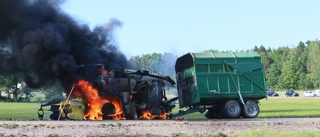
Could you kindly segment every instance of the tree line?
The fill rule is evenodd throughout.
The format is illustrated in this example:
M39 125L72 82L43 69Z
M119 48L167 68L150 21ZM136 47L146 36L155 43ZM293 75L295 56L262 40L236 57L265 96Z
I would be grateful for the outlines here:
M320 88L320 41L316 40L317 41L308 41L304 43L300 41L298 45L291 48L287 47L282 47L275 49L267 49L263 46L258 47L256 46L253 50L257 52L262 56L264 64L265 69L267 86L276 89L280 90L293 89L316 89Z

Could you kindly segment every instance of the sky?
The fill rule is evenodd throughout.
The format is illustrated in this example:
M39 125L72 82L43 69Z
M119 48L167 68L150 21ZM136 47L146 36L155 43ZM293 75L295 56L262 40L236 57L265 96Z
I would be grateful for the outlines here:
M266 1L248 0L204 0L200 1L190 0L112 0L66 0L62 5L62 10L70 15L80 23L87 24L92 28L97 25L102 25L107 23L112 19L117 19L123 23L121 27L117 28L114 33L118 48L128 57L145 54L160 53L172 53L178 55L182 55L191 52L201 52L205 50L212 49L220 51L233 51L250 50L257 46L263 46L274 49L284 46L293 47L297 46L300 41L305 42L309 40L318 40L320 36L320 24L319 9L320 1L316 0L270 0Z

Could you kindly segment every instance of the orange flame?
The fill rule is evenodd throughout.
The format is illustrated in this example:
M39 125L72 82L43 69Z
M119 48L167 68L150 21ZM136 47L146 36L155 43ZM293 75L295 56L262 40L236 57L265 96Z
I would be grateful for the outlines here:
M109 77L109 73L106 69L104 72L104 74L107 76L105 77Z
M100 97L97 90L88 82L84 80L79 80L76 85L77 89L73 93L75 96L83 98L86 103L87 107L87 111L85 115L84 114L84 119L95 120L103 120L103 114L101 110L102 106L106 103L110 102L114 105L116 109L116 113L112 115L114 120L123 119L123 112L120 103L120 101L116 99L109 99L106 97Z
M155 115L151 114L147 109L146 111L144 111L142 115L141 114L140 119L152 120L155 119L162 119L163 120L168 119L168 113L167 112L159 115Z
M125 120L125 117L121 108L122 108L119 100L116 100L114 99L109 101L115 106L115 110L116 110L115 114L110 115L113 117L113 120Z
M104 74L106 75L107 78L109 76L109 72L106 70L104 70ZM98 68L99 72L103 73L102 72L102 69L103 71L102 67L100 67Z

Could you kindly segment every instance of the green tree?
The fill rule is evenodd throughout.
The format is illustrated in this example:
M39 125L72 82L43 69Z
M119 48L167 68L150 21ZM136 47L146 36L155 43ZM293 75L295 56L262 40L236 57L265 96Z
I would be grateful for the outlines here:
M2 86L2 90L4 91L7 96L8 99L11 99L11 88L13 84L13 76L9 76L3 75L4 76L0 76L0 85Z
M304 89L309 88L309 81L306 80L306 76L307 72L306 65L308 55L308 51L307 48L304 43L300 41L297 47L297 48L294 49L295 53L295 67L297 70L298 80L297 84L299 89Z
M290 50L288 47L279 47L278 49L274 50L270 50L269 54L268 54L270 61L270 67L268 70L269 73L266 74L267 84L268 87L273 88L277 90L283 89L282 88L282 87L279 83L280 80L279 79L282 73L282 68L285 61L287 61L287 57Z
M19 82L18 78L16 76L12 75L2 75L4 76L0 76L0 83L2 86L2 88L6 93L8 99L12 99L16 101L18 100L18 94L22 91L20 90L21 88L21 84ZM11 96L12 95L14 96Z
M313 82L312 83L313 88L320 88L320 54L320 42L318 41L312 41L314 42L310 42L308 46L309 50L309 53L307 59L307 63L306 67L307 73L307 79L311 79L309 80Z
M279 80L279 87L281 87L283 89L297 89L297 88L296 84L295 84L298 78L293 68L294 68L294 64L293 66L292 61L288 61L284 63L282 69L282 73Z
M281 74L281 69L280 71L278 67L277 69L277 65L278 64L274 63L272 64L271 65L269 71L269 72L266 76L267 82L266 80L267 87L272 88L276 90L280 89L281 88L277 85L279 80L280 79L278 79Z
M269 56L268 57L269 52L272 52L268 50L266 50L266 49L262 44L259 48L256 46L254 47L254 51L259 53L262 58L264 66L264 69L267 76L269 72L269 70L271 63Z

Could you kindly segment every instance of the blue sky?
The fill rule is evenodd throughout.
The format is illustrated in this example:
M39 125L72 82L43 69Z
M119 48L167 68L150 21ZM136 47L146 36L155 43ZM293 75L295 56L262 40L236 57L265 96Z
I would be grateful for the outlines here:
M112 18L116 18L123 22L123 26L115 31L115 36L120 50L129 57L136 55L147 54L155 52L160 53L166 52L181 55L190 52L199 52L209 49L215 49L220 51L231 50L243 50L252 49L256 46L264 45L265 47L276 48L283 46L293 47L297 45L299 41L316 40L320 38L320 24L319 9L320 1L302 0L271 0L267 1L245 0L240 1L230 0L219 1L211 0L196 1L192 0L160 0L156 1L150 0L116 0L112 1L104 0L68 0L62 5L62 9L81 23L87 24L92 28L97 25L105 24Z

